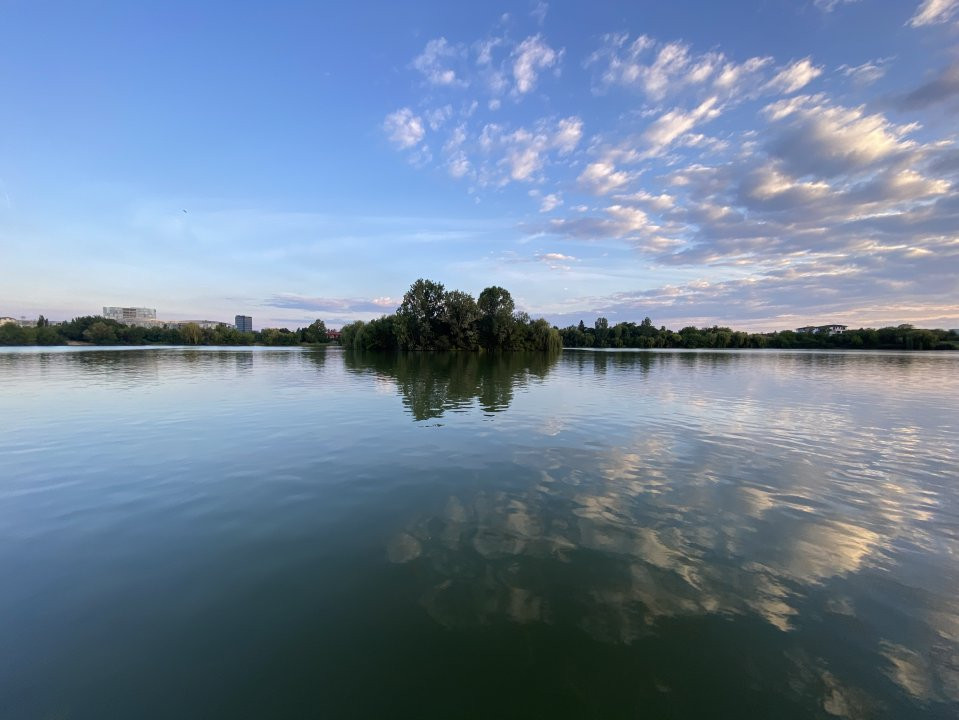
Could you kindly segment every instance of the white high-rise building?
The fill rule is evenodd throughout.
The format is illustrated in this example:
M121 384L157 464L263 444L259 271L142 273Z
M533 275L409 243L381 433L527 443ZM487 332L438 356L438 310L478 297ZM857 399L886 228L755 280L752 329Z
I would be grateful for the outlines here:
M103 306L103 317L107 319L111 319L126 325L151 325L156 323L156 308L132 307Z

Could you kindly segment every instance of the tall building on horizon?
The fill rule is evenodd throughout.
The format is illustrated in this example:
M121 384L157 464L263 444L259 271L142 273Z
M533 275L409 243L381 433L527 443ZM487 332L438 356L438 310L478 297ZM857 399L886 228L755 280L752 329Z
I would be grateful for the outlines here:
M111 319L126 325L147 324L152 324L156 323L156 308L131 307L103 306L103 317L107 319Z
M238 331L243 332L253 332L253 320L252 316L236 315L235 318L235 326Z

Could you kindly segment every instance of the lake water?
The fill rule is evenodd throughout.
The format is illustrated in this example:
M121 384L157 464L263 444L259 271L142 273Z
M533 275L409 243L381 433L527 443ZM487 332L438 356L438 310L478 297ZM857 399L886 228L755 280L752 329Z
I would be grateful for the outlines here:
M338 350L249 348L33 349L0 351L0 718L681 718L730 717L956 718L959 701L959 354L566 351L559 357L450 355L354 356Z

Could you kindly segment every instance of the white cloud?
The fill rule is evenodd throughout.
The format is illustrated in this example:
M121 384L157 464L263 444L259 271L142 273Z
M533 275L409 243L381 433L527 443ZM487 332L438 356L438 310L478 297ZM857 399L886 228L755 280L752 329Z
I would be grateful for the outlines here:
M524 94L535 88L539 72L552 66L561 58L561 51L557 52L544 42L540 34L526 38L513 52L513 75L515 83L515 93Z
M587 66L595 64L602 65L600 78L603 85L617 85L640 88L652 101L658 101L686 86L704 84L717 70L725 58L721 53L709 52L698 55L691 54L689 45L676 40L663 44L643 34L630 43L628 34L611 34L603 38L603 46L587 59Z
M808 202L814 199L826 196L831 190L830 186L823 182L799 182L787 176L774 164L767 164L756 170L748 180L745 191L750 197L763 201L767 201L780 198L787 195L791 197L793 202Z
M515 147L508 152L506 160L510 170L510 176L512 180L523 181L530 180L532 175L541 168L543 163L542 158L536 148L531 146Z
M672 250L677 244L677 240L669 236L665 229L652 221L642 209L632 206L614 204L603 209L604 216L591 216L555 219L550 221L547 227L550 232L585 240L590 240L614 238L623 240L643 252L658 253Z
M677 145L690 148L696 148L713 151L721 151L727 149L729 143L725 141L698 133L687 133L677 141Z
M825 12L832 12L838 5L858 2L861 0L814 0L814 5Z
M867 114L863 107L849 108L831 104L821 95L811 96L807 95L781 100L766 106L764 113L774 122L786 121L786 126L780 133L771 150L785 161L798 176L808 174L827 176L864 168L874 163L901 154L916 145L906 136L918 127L914 125L897 126L891 123L881 114Z
M917 27L934 24L938 24L947 22L956 14L959 9L959 0L923 0L915 14L908 22L910 26Z
M560 195L555 193L546 195L542 198L540 206L540 212L545 213L549 212L562 205L563 201Z
M814 66L811 61L809 57L794 62L783 69L769 82L770 89L779 91L786 94L790 94L795 92L808 84L822 73L822 68Z
M707 99L691 111L686 111L676 108L664 114L650 125L643 134L643 138L648 144L652 152L659 152L696 125L713 119L721 113L716 96Z
M424 116L431 129L435 131L444 125L453 115L453 109L451 105L447 105L427 111Z
M644 190L627 195L620 195L614 196L616 200L625 201L638 204L643 205L654 211L661 212L673 209L676 205L676 197L665 193L654 195Z
M468 84L463 80L458 78L455 71L449 65L449 61L463 55L463 49L449 44L444 36L429 41L422 53L413 60L413 67L422 73L429 83L440 86L463 85Z
M418 144L424 137L425 131L422 119L413 113L409 107L398 110L386 116L383 127L389 139L400 149L410 148Z
M558 123L556 132L554 136L554 144L558 149L561 154L568 154L574 150L582 137L583 121L578 117L573 116L562 120Z
M451 132L449 137L443 148L446 153L451 153L455 151L463 145L467 138L467 129L465 124L460 124Z
M506 154L502 161L508 169L510 179L517 181L530 181L534 179L534 174L542 168L545 161L544 156L549 144L547 135L540 133L535 134L525 129L520 129L501 137L500 141L506 148Z
M460 178L466 175L471 170L471 165L465 154L461 151L457 151L448 159L447 167L449 175L455 178Z
M491 38L480 42L474 46L477 56L476 61L477 65L491 65L493 50L503 42L500 38Z
M599 195L607 194L621 187L630 181L630 176L626 171L617 171L613 164L601 161L589 164L579 176L577 181L589 192Z
M729 62L724 65L722 71L715 80L713 88L727 96L751 95L753 88L759 87L761 81L758 77L762 71L772 63L772 59L767 57L753 57L742 63Z
M541 119L531 128L522 127L512 130L502 124L490 123L485 124L476 137L476 141L466 147L476 153L473 164L477 169L477 180L480 186L503 186L512 181L535 181L542 178L542 170L551 165L568 162L564 158L576 148L582 136L582 122L580 118L574 116L557 120Z
M606 207L607 212L613 219L623 229L624 233L628 233L645 230L658 230L658 227L651 222L647 214L642 210L636 207L617 205Z
M857 66L841 65L839 69L845 77L849 78L855 83L862 86L869 85L877 81L883 77L887 70L887 65L892 58L883 58L873 61L869 61Z
M536 255L535 259L546 264L552 270L570 271L571 267L570 263L577 262L577 257L556 252L549 252Z
M536 21L538 25L542 26L548 13L549 6L546 2L538 1L530 14Z

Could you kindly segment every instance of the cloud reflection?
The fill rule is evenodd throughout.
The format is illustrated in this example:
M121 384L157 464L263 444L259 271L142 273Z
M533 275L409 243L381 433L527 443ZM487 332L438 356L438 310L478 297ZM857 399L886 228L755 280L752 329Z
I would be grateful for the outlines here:
M389 560L415 565L423 608L438 623L454 629L498 622L575 624L595 640L626 645L656 634L667 619L712 617L730 620L757 618L783 635L783 647L793 647L847 617L866 627L863 639L889 677L911 697L924 702L959 701L959 605L942 589L922 584L922 602L903 597L902 583L916 583L903 553L917 547L939 574L955 543L943 529L941 486L952 452L944 449L955 432L938 405L916 403L907 386L889 387L890 358L775 354L565 354L550 385L576 412L551 421L557 432L509 442L508 472L453 492L436 511L413 519L391 542ZM811 660L827 713L848 717L867 716L871 701L859 688L846 686L818 659ZM881 636L888 631L868 588L879 583L897 604L890 611L912 624L908 636L893 644ZM948 384L949 364L921 367L927 375L939 372ZM688 370L695 365L702 388L689 388ZM899 363L899 378L910 375L912 366ZM938 650L929 658L922 651L929 642ZM597 426L589 433L580 429L588 421ZM880 401L869 394L883 388Z

